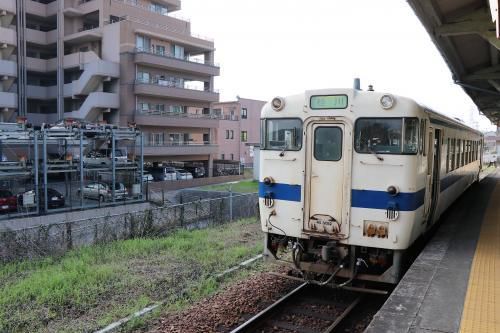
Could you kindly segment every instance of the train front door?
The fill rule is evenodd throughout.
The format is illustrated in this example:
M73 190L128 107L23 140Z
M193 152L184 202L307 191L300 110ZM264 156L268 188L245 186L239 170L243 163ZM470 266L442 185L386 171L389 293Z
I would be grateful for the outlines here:
M307 128L307 137L309 138L307 148L308 174L308 209L306 208L306 217L304 220L304 228L306 232L318 234L333 235L338 235L342 234L347 235L348 231L348 227L347 223L342 223L343 214L344 192L345 182L344 169L346 157L344 152L345 134L345 126L340 123L312 123Z

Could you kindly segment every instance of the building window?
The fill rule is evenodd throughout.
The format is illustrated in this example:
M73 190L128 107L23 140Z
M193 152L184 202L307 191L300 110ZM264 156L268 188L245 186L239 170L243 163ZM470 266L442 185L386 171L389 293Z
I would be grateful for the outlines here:
M151 42L149 37L141 36L142 35L137 35L136 38L136 47L138 51L149 52L150 52L151 48Z
M172 45L171 48L171 53L173 57L180 59L184 59L184 47L177 45Z
M150 6L150 11L163 15L167 15L167 8L161 5L155 3L151 3Z
M231 156L231 160L234 161L234 155L232 152Z
M156 104L156 111L160 112L164 112L165 110L165 105L163 104Z
M183 107L178 105L172 105L170 108L171 112L174 113L183 113Z
M222 153L221 156L221 160L224 160L225 158L225 154Z
M150 133L150 145L153 146L160 146L164 144L164 133Z
M230 130L230 139L234 139L234 131L232 130Z
M157 45L155 47L155 51L157 55L159 55L164 56L165 54L165 46Z
M248 138L248 132L246 131L242 131L241 134L241 142L247 142Z
M224 138L229 139L230 137L230 131L228 130L226 130L226 137Z
M150 74L146 72L138 72L137 75L137 81L141 83L150 83Z
M242 108L241 113L241 118L243 119L247 119L248 115L248 113L247 108Z
M142 112L148 112L149 110L149 103L141 102L139 104L139 110Z

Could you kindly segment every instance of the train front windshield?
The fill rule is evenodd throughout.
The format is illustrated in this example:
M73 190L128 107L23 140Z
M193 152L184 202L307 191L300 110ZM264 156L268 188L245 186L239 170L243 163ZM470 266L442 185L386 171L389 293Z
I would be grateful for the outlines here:
M417 118L361 118L356 121L355 130L355 148L358 153L372 153L395 154L416 154L418 151L418 126L419 122Z
M299 119L262 119L262 130L261 145L263 150L286 150L297 151L301 149L302 143L302 121Z

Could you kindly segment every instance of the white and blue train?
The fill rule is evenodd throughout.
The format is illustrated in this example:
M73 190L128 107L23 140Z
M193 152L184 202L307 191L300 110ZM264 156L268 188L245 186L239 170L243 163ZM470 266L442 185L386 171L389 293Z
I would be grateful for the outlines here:
M330 274L329 282L333 277L394 283L399 280L405 253L415 241L429 230L442 214L471 184L478 180L481 167L482 134L459 121L430 110L408 98L372 91L362 91L355 88L314 90L285 98L277 97L263 107L261 115L261 136L259 198L262 229L266 234L266 253L277 258L283 247L292 246L293 264L304 273Z

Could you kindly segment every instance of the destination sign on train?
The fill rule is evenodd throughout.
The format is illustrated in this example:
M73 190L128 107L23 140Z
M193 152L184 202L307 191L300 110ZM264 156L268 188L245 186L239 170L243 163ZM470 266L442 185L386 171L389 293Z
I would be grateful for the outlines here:
M343 109L347 108L348 100L347 95L318 95L316 96L312 96L310 101L310 105L311 109Z

